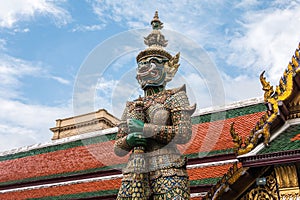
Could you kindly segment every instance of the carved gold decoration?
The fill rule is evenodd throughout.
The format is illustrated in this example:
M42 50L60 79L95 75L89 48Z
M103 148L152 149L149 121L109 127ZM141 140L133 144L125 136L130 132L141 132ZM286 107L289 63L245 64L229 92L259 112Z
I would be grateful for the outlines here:
M299 189L294 189L296 190L291 190L287 193L284 194L280 193L280 199L283 200L299 200L300 198Z
M220 199L221 195L234 183L244 174L246 173L246 171L250 168L246 167L241 167L239 168L237 163L234 163L234 164L222 178L222 179L218 181L216 185L211 188L211 189L206 195L203 199L206 200L215 200Z
M251 190L240 199L241 200L279 200L278 193L277 195L276 181L275 176L273 171L271 174L272 175L267 176L266 179L266 185L262 186L258 186L254 188Z
M287 166L281 166L275 167L276 177L278 184L279 188L297 187L298 187L298 182L296 166L294 165L289 165Z
M270 82L267 82L265 77L264 76L265 71L263 71L260 76L260 80L263 87L262 89L265 91L264 96L264 100L266 103L267 99L269 99L274 92L273 88L274 87L270 85Z
M290 119L299 118L300 116L300 93L298 93L293 99L292 101L288 103L287 107L289 111L288 119Z
M295 50L295 56L298 61L300 58L300 54L298 50ZM300 43L299 42L299 44L300 44ZM299 48L300 48L300 47L299 46Z
M283 78L281 78L279 84L279 85L281 91L285 91L286 90L286 86L284 82Z
M234 122L232 123L231 124L230 132L233 139L234 147L234 149L236 152L242 143L242 139L235 131L234 126Z
M247 168L238 168L238 166L236 162L229 170L226 175L229 177L227 181L230 184L232 184L236 182L241 175L242 177L242 173L243 175Z
M299 66L299 64L296 58L295 57L294 55L292 58L292 63L297 69ZM296 52L297 52L297 51L296 50Z
M257 146L259 138L263 135L264 141L263 141L266 146L269 144L270 134L270 126L280 114L279 111L279 102L282 102L288 99L291 95L293 91L294 84L293 77L296 75L300 74L300 69L299 65L300 61L300 42L297 50L296 48L295 54L292 58L292 61L288 64L287 68L284 72L282 77L279 82L279 83L274 92L273 86L271 86L264 76L265 70L260 76L260 81L263 87L262 89L265 91L264 95L264 99L265 103L269 105L269 109L264 116L262 116L260 120L255 127L251 132L248 138L247 137L243 143L238 135L234 130L233 125L230 130L231 135L233 139L234 144L234 148L235 148L238 155L241 155L250 152L253 148ZM300 117L300 112L293 115Z
M239 155L241 155L251 151L258 142L260 137L260 136L264 136L267 140L264 141L268 141L269 137L268 132L269 126L270 125L266 123L269 116L267 111L260 119L255 126L251 131L248 138L245 139L243 143L241 136L240 138L239 134L235 131L234 127L234 123L231 124L230 132L233 139L234 147L235 152Z
M176 73L180 65L179 62L180 53L177 53L176 55L172 57L169 61L165 63L164 67L166 72L166 77L165 81L168 82L172 80Z
M299 197L299 187L297 174L297 170L295 165L286 165L282 166L279 166L275 167L276 178L279 189L279 192L281 199L292 199L298 197Z

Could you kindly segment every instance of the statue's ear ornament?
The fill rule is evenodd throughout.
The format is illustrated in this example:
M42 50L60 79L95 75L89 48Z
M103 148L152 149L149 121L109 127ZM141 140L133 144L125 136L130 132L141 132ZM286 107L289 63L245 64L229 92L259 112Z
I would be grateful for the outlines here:
M166 62L164 66L166 74L166 78L165 81L168 82L172 80L176 73L180 65L179 62L180 52L179 52L174 56L167 62Z

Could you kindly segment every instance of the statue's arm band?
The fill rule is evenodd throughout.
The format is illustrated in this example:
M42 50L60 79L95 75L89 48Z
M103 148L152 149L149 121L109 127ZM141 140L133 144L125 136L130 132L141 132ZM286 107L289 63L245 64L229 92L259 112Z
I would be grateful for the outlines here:
M126 123L122 124L122 122L119 126L118 132L116 138L116 140L114 146L114 151L116 155L120 156L124 156L130 152L132 148L132 147L129 146L126 140L128 133L127 134L128 130Z

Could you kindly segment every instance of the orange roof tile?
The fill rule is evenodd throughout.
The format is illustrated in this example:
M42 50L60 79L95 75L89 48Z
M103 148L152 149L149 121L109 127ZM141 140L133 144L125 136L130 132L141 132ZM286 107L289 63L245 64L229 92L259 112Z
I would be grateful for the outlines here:
M259 112L257 113L251 114L228 119L204 123L193 125L193 134L192 138L190 142L180 147L182 153L187 154L202 152L207 152L217 150L223 150L233 148L233 144L232 139L230 133L230 123L235 122L236 131L243 137L248 136L251 130L256 123L265 112Z

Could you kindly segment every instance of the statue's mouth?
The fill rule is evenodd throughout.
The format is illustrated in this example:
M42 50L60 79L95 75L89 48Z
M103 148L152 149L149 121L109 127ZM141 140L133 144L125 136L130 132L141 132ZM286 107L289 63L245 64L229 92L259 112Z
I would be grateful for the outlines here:
M156 66L156 65L152 63L151 62L150 67L147 65L138 69L137 74L139 76L146 76L150 73L152 73L152 69L153 71Z

